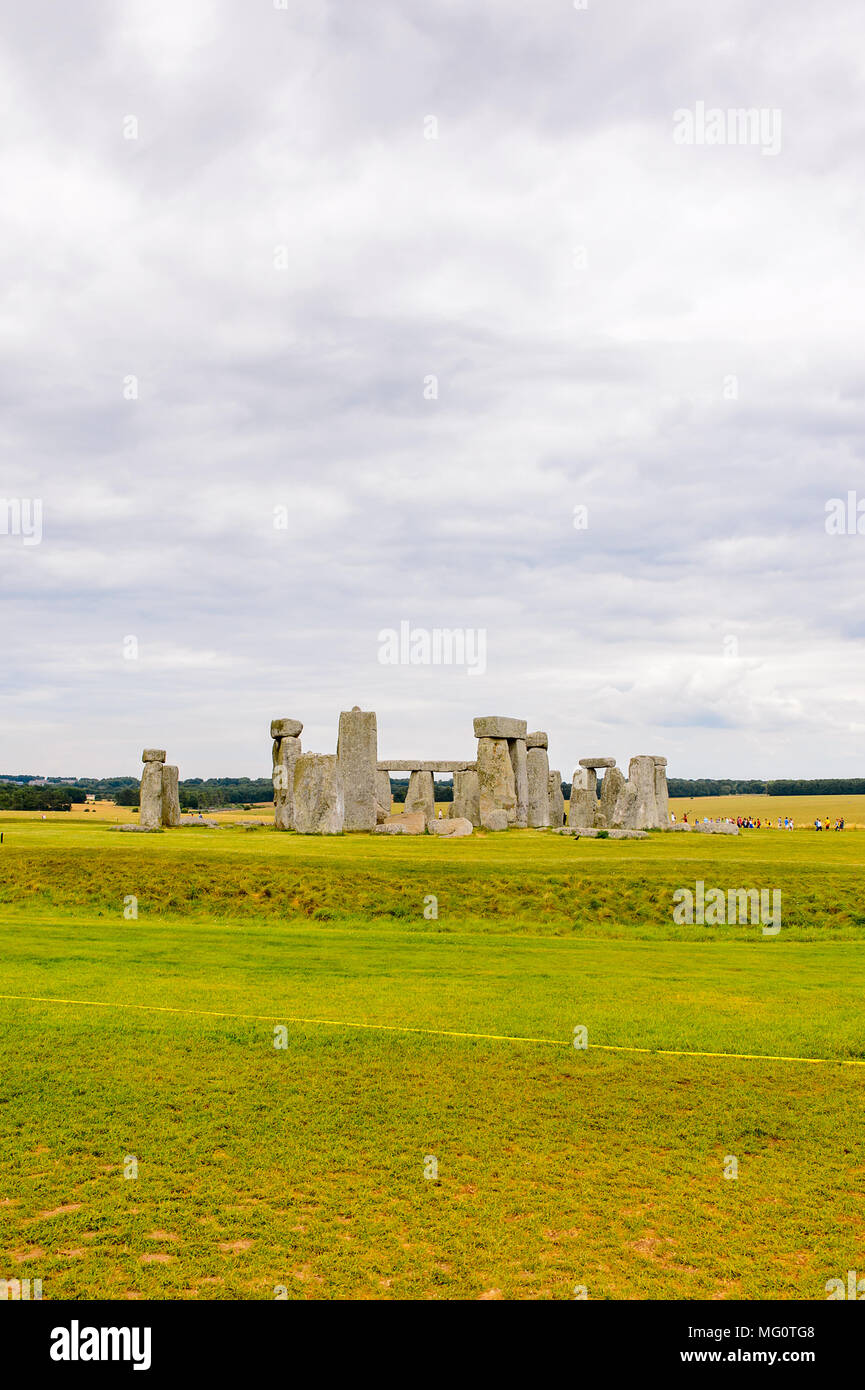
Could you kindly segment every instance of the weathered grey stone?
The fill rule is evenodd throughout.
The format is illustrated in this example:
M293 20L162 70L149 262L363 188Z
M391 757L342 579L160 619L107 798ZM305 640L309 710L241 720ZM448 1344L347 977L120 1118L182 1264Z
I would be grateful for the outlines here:
M585 769L607 769L616 766L616 759L612 757L593 757L579 759L579 765Z
M534 744L527 749L528 807L527 823L530 828L542 828L550 826L549 764L546 741L542 744Z
M177 766L162 764L162 826L173 828L179 825L181 816L179 797L179 771Z
M548 736L546 732L542 731L529 732L526 736L526 743L527 749L536 748L548 749Z
M463 817L451 817L447 819L435 820L432 827L433 832L438 835L448 837L459 837L473 834L473 827L471 821Z
M381 823L391 815L392 795L389 775L387 771L377 770L375 776L375 800L376 822Z
M691 829L695 832L706 834L739 835L739 828L736 824L731 824L725 821L716 821L704 822L696 821L692 826L674 827L678 829Z
M564 826L565 809L561 775L560 770L552 770L549 774L549 824L555 828Z
M616 828L581 827L577 828L565 827L556 831L555 833L576 838L594 838L605 837L610 839L629 840L645 839L649 838L647 831Z
M405 813L423 813L427 829L431 826L435 816L434 788L432 773L428 772L413 771L410 776L405 802Z
M616 827L627 829L638 829L637 812L637 788L629 781L625 781L617 800L613 816L612 824Z
M453 775L453 817L466 819L475 827L480 827L479 780L477 770L467 770L465 771L455 771Z
M144 748L142 755L142 761L145 763L153 762L164 763L166 759L166 751L159 749L152 749Z
M483 827L486 831L504 831L508 829L508 813L504 810L493 810L487 814Z
M668 763L667 758L659 755L652 755L655 765L658 766L666 767Z
M634 826L629 828L647 829L657 827L660 823L658 814L655 790L655 771L654 758L650 755L637 755L630 759L628 780L636 790L636 800L634 810Z
M597 801L597 776L594 769L578 766L573 774L567 821L569 827L584 827L593 825Z
M345 818L344 827L346 831L371 831L376 823L375 798L375 779L377 768L377 723L375 713L355 707L340 714L337 749L345 803Z
M654 757L654 783L658 825L664 827L669 824L670 820L668 787L666 773L667 759Z
M477 760L436 760L402 759L387 760L379 759L377 763L377 770L396 772L426 771L434 773L443 773L473 770L477 770Z
M302 751L300 739L293 736L284 736L274 740L273 752L274 823L277 830L286 831L295 829L294 804L294 775L296 762Z
M140 787L140 811L139 824L142 829L154 830L162 827L162 776L163 764L162 760L148 759L144 763Z
M271 738L275 740L288 737L293 738L298 738L302 732L303 726L303 722L295 719L285 718L275 719L271 722Z
M389 817L384 821L376 825L374 833L381 834L395 834L418 835L424 834L426 830L426 821L422 812L414 813L403 812Z
M506 738L480 737L478 744L479 812L481 825L486 829L505 828L514 815L516 806L516 790L513 767ZM500 826L500 813L504 813L504 826ZM491 822L491 817L495 817L495 826Z
M295 830L303 834L338 834L344 830L344 798L339 761L336 755L301 753L295 762L293 792Z
M507 717L495 716L476 717L473 722L475 738L516 739L525 740L527 731L527 721Z
M515 828L526 828L528 821L528 792L527 751L525 739L508 740L509 754L514 773L515 795L515 803L512 823Z
M616 813L619 801L626 784L626 779L620 769L615 764L605 771L599 799L598 816L595 824L601 824L605 827L617 826Z

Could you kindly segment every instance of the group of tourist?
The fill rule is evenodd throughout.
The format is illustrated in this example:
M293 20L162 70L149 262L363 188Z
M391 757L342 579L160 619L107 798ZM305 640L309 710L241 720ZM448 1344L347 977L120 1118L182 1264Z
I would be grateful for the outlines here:
M764 819L750 815L740 815L736 817L716 817L715 821L735 825L741 830L752 829L771 828L772 823L768 818ZM846 828L844 816L835 818L834 825L830 827L830 819L827 815L825 819L817 818L814 823L814 827L818 832L832 828L836 831L842 831ZM795 822L791 816L777 817L777 829L795 830ZM689 824L689 812L685 811L682 816L683 824ZM671 824L676 824L676 814L670 813ZM701 817L694 816L693 824L701 824ZM707 824L711 819L707 816L703 816L702 823Z

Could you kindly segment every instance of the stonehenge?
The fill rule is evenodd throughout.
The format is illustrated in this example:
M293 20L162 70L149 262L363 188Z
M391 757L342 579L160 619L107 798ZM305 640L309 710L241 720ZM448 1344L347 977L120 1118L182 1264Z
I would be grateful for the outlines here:
M477 750L475 759L379 759L376 713L356 706L340 713L335 753L303 752L300 738L304 722L293 718L274 718L270 724L275 830L307 834L376 833L387 834L435 834L446 838L468 835L476 829L500 832L512 829L551 830L572 835L608 832L622 838L656 829L672 829L665 756L639 754L630 758L627 778L612 756L581 757L573 775L569 804L566 812L560 771L549 769L549 737L544 730L528 732L526 720L496 715L479 716L472 721ZM139 829L154 831L181 825L178 767L166 764L166 750L146 747L142 755ZM434 775L450 773L453 779L453 800L446 817L436 805ZM404 807L393 815L390 773L410 773Z
M666 759L652 755L637 755L630 759L627 780L612 757L581 758L574 772L567 824L568 829L605 829L621 831L643 831L669 828L669 804L666 774ZM603 772L601 791L598 796L597 775L599 770Z

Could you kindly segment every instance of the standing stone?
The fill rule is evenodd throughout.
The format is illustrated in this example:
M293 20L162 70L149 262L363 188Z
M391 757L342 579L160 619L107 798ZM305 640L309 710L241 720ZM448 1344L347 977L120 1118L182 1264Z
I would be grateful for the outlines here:
M179 771L177 766L164 764L162 768L162 826L172 828L179 825L181 815L179 797Z
M561 774L560 770L552 770L549 774L549 824L556 829L564 827L565 813Z
M574 771L568 813L567 823L569 827L593 827L594 818L597 801L597 775L594 769L578 766Z
M515 788L515 804L512 822L515 828L526 828L528 821L528 791L527 750L526 739L508 740L509 756L513 767Z
M435 806L434 797L433 774L427 771L413 771L410 776L405 802L404 812L409 814L422 813L424 816L426 828L430 829L435 818Z
M375 796L377 753L377 723L375 713L355 706L352 710L340 713L337 752L345 801L345 820L344 827L346 831L372 831L376 823Z
M612 821L613 828L628 830L634 830L639 829L637 806L637 788L629 781L624 781L616 803Z
M514 818L517 798L513 766L511 760L507 739L503 737L480 737L478 741L477 769L479 793L479 814L482 827L488 829L503 829Z
M339 760L336 755L301 753L295 762L293 792L295 830L304 834L339 834L344 829L344 799Z
M616 812L619 801L626 784L626 780L623 773L617 766L613 765L605 771L602 784L598 810L596 817L596 822L601 828L612 827L616 826Z
M162 750L145 749L143 755L143 770L140 788L140 815L139 824L142 829L154 830L162 827L162 802L163 768L166 753Z
M453 808L452 813L454 817L469 820L474 827L480 827L479 783L477 771L456 771L453 775Z
M278 831L295 829L294 808L294 777L295 765L302 751L300 739L295 736L281 736L274 740L273 751L274 824ZM285 724L289 721L278 721Z
M392 795L389 772L385 770L377 770L375 776L375 801L376 823L381 823L391 815Z
M650 755L637 755L630 759L628 780L635 789L635 801L634 814L636 821L635 828L644 829L655 828L659 825L655 786L655 764L654 757Z
M654 760L655 774L655 788L656 804L659 826L665 827L670 824L669 797L666 771L667 759L656 756Z
M528 803L528 814L527 823L530 828L541 828L550 826L549 765L545 734L543 744L529 744L527 752Z

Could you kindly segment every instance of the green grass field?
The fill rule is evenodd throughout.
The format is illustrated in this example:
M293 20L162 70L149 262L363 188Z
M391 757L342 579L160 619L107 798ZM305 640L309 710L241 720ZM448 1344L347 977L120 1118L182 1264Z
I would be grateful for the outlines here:
M462 839L311 838L238 827L126 836L84 816L44 822L11 815L0 820L0 1075L0 1277L42 1278L44 1298L497 1298L572 1298L579 1285L596 1299L825 1298L825 1282L865 1263L863 1102L865 1098L863 836L801 833L715 838L657 834L642 842L578 841L534 831ZM757 925L702 927L672 922L672 891L700 880L723 887L781 887L782 931L768 938ZM588 1029L588 1049L573 1048L574 1027Z

